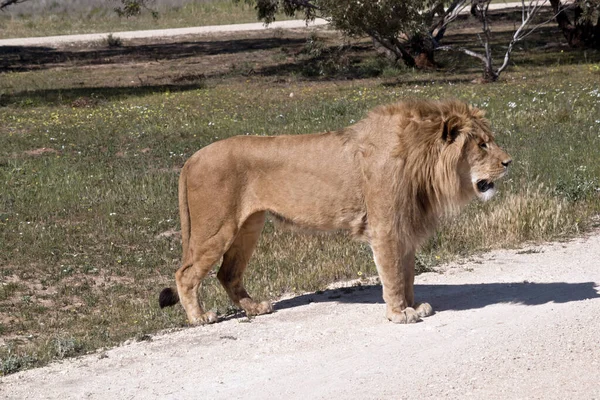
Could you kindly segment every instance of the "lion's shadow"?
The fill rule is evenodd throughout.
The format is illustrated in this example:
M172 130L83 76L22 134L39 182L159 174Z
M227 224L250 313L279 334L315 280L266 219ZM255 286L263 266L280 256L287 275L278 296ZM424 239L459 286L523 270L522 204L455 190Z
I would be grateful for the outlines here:
M427 284L415 285L415 299L429 302L436 311L476 309L499 303L510 303L524 305L539 305L551 302L558 303L573 302L600 297L598 284L594 282L570 283L563 282L551 283L516 282L512 283L451 284ZM322 302L361 303L374 304L383 303L381 285L369 285L367 286L358 286L302 295L277 302L274 306L274 310L281 310L315 302Z

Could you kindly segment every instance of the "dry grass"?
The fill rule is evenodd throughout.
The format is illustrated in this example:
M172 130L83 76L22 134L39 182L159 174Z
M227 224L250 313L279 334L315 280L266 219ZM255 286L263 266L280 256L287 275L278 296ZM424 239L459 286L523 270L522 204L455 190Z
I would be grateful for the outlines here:
M489 204L475 204L460 216L446 222L432 241L436 250L446 258L458 255L468 255L475 249L481 250L517 247L528 241L538 242L567 237L580 233L587 228L586 211L579 208L586 206L570 203L565 199L557 196L543 184L535 181L530 183L525 183L516 191L503 194Z

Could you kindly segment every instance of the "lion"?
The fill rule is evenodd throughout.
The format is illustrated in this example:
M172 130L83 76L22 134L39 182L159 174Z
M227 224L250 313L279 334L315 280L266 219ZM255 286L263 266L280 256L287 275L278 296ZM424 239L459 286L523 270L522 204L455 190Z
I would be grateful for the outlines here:
M512 160L496 143L491 128L482 111L457 100L435 101L408 100L376 108L364 119L344 129L314 134L263 137L255 136L239 136L219 141L201 149L189 158L182 169L179 181L179 204L181 221L183 254L181 267L175 273L177 290L164 288L159 297L160 308L181 302L190 324L216 323L218 315L203 310L199 303L198 287L211 268L222 258L217 277L233 303L243 309L248 316L272 313L272 303L254 301L244 287L242 278L263 227L267 213L283 221L311 229L329 231L347 231L354 237L370 244L382 287L387 319L395 323L414 323L434 313L428 302L417 303L413 295L415 251L435 229L442 216L456 212L474 198L489 200L496 191L496 181L505 175Z

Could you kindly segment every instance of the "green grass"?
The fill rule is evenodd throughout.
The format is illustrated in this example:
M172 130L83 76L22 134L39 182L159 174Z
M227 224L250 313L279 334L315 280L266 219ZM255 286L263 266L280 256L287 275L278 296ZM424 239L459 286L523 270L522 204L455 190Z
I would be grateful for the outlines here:
M155 18L148 12L144 12L139 16L127 18L118 16L111 8L118 4L100 5L66 10L62 8L55 10L51 8L47 10L20 12L20 5L12 6L8 12L0 13L0 39L11 38L110 32L202 26L258 22L255 9L244 2L235 3L229 0L189 1L181 4L160 6L154 7L159 13L159 17ZM282 14L277 14L277 20L284 20L290 18Z
M483 107L498 134L497 139L515 159L510 176L502 182L500 195L490 203L473 203L461 216L448 220L418 256L423 269L454 257L497 247L512 247L529 240L541 241L570 236L589 229L600 208L598 192L600 171L600 95L597 88L598 64L581 61L571 52L567 61L519 66L521 62L548 54L516 54L516 63L498 84L484 85L469 83L479 72L467 70L449 76L446 71L424 73L388 68L359 53L370 71L379 68L380 78L331 80L302 74L302 55L292 60L277 45L249 62L254 72L233 70L227 60L242 62L255 54L249 49L219 60L223 68L193 84L173 85L166 81L146 86L136 78L129 61L90 68L66 61L61 67L0 74L0 296L0 365L2 374L87 352L164 329L185 326L182 307L159 310L156 297L161 288L172 285L180 257L179 238L171 233L178 229L177 196L177 170L194 151L219 139L241 134L267 135L308 133L344 127L363 117L371 107L409 97L440 98L455 97ZM247 287L254 297L275 299L283 293L322 290L332 281L376 274L369 248L340 234L309 236L279 229L268 223L247 273ZM206 308L228 313L231 306L213 273L203 282L202 293ZM147 75L181 68L188 59L147 64ZM278 61L282 63L276 75L260 73ZM556 61L567 55L555 54Z

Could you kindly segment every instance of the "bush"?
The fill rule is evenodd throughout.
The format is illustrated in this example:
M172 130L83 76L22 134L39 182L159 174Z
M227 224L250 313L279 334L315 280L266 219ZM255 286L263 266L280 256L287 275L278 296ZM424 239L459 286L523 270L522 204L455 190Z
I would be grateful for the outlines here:
M123 45L122 39L110 33L106 38L105 41L105 45L110 48L113 48L122 47Z

